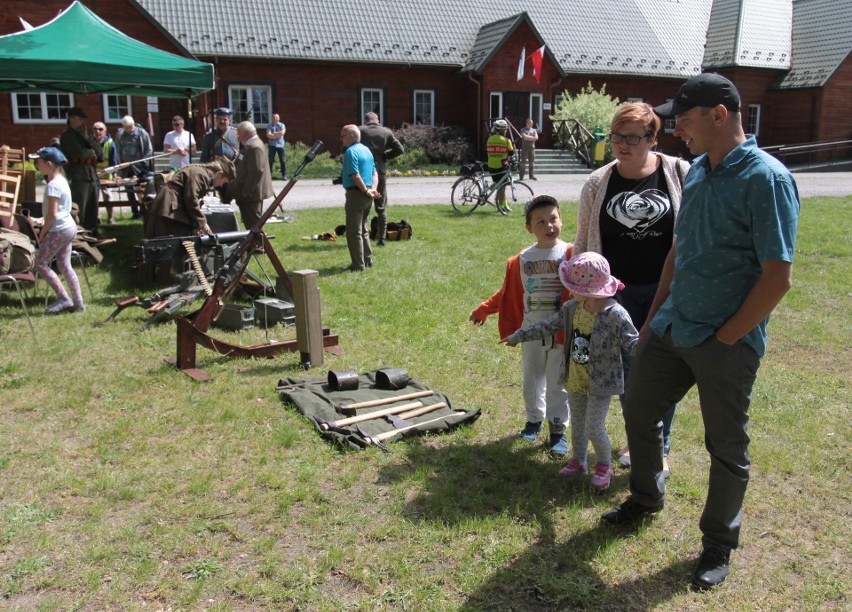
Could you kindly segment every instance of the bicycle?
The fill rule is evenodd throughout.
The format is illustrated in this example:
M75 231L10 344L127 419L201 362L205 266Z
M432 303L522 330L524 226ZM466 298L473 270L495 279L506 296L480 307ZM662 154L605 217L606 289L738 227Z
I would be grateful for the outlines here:
M513 174L514 168L510 165L509 171L497 183L490 183L491 174L485 162L476 162L462 167L463 176L452 185L451 202L455 211L464 214L470 214L477 208L486 204L492 205L503 215L507 215L511 210L510 204L524 203L533 196L533 190L525 183L519 180L515 180ZM490 200L492 195L496 193L505 186L505 200L502 204L498 203L495 195L494 201Z

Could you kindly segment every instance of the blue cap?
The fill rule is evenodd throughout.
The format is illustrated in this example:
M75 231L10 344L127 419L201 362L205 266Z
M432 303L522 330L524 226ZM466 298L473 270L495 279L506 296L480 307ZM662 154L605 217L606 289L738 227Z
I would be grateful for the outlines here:
M28 157L32 159L42 158L55 164L56 165L62 165L67 163L67 159L61 150L55 147L49 147L43 147L36 152L28 155Z

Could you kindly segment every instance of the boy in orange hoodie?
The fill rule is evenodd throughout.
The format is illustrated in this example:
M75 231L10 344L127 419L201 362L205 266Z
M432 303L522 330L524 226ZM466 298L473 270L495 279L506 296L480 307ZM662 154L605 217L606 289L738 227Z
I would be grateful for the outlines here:
M532 198L525 206L526 229L536 237L536 242L508 260L502 288L472 312L470 319L474 324L483 325L490 314L498 313L498 331L502 339L520 328L544 320L558 310L571 297L560 281L558 272L560 263L572 257L572 245L561 240L562 221L558 201L549 195L540 195ZM542 430L544 420L548 421L549 434L547 445L549 452L557 458L564 457L568 451L568 443L565 431L569 421L568 396L561 379L564 334L541 341L521 344L523 369L523 395L526 411L526 423L519 436L533 442Z

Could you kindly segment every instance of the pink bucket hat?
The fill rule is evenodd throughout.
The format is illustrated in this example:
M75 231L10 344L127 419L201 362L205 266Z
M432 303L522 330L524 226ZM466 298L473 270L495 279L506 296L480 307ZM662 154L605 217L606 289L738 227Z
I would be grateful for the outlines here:
M624 288L623 283L610 274L610 268L606 259L598 253L590 252L584 252L562 263L559 268L560 280L571 292L592 297L611 297L619 290Z

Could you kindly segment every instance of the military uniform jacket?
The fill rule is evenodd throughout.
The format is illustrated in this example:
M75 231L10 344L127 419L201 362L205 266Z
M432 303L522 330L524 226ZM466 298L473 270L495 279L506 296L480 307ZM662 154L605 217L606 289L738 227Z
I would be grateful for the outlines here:
M198 229L207 222L205 216L201 210L201 200L212 187L215 170L199 166L188 166L177 172L171 180L165 184L149 207L149 215L162 216Z
M391 129L375 124L361 126L361 143L369 149L373 155L378 174L386 174L386 161L396 158L404 152L404 147L394 135Z
M66 178L70 181L81 181L99 183L96 167L98 162L102 160L103 152L101 145L95 142L91 137L87 138L76 130L68 128L60 136L60 148L68 160L65 168Z

